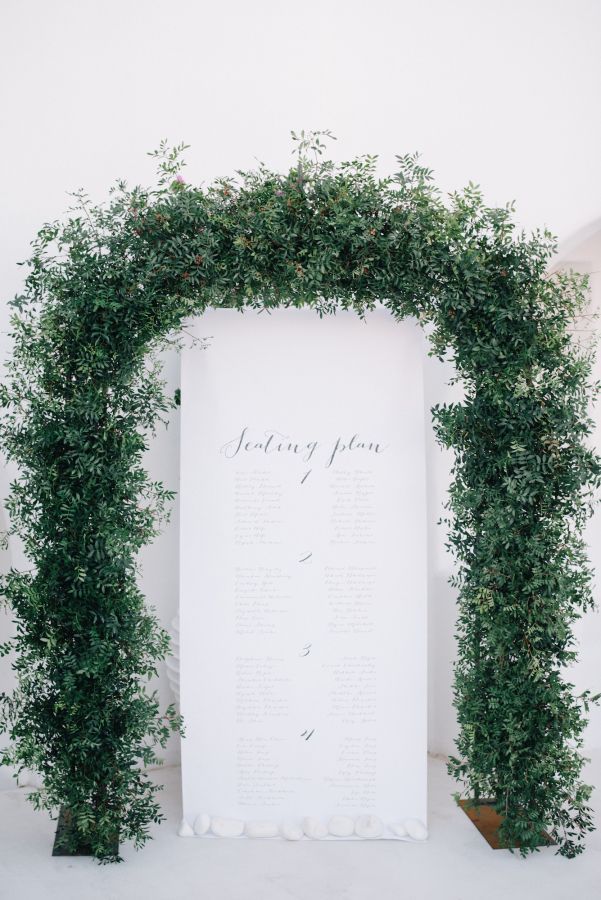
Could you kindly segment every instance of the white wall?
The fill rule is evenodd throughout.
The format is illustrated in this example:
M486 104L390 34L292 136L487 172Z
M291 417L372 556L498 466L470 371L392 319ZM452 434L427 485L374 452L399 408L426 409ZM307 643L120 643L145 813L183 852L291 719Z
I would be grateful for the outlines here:
M595 0L434 0L430 2L318 0L222 0L218 4L191 0L4 0L0 8L0 94L2 207L0 211L0 296L7 299L20 289L23 270L16 266L41 223L61 215L70 204L66 192L83 186L99 201L117 177L148 184L154 164L144 155L164 138L191 143L187 179L202 181L254 165L256 156L280 170L290 166L290 129L331 128L338 138L331 148L334 158L378 152L382 173L394 170L394 155L419 149L444 192L460 188L470 180L480 183L491 206L516 199L519 221L528 228L547 224L566 248L566 256L593 270L601 261L584 242L601 216L600 118L599 109L601 5ZM448 479L449 459L430 441L427 454L430 473L430 749L449 752L455 728L450 689L454 610L442 529L436 527ZM177 608L177 503L170 527L143 555L143 587L166 625ZM176 489L178 484L178 417L153 443L148 459L152 473ZM591 615L583 628L578 684L601 686L600 617ZM448 396L445 368L430 360L427 365L427 393L430 403ZM601 516L590 529L594 561L601 562ZM596 713L588 733L588 746L601 747L601 714ZM166 374L173 389L178 382L177 358L166 357ZM7 307L0 307L1 352L6 353ZM7 660L0 662L0 689L11 682ZM5 496L9 470L0 473L0 496ZM165 701L169 696L163 671L159 686ZM172 742L166 759L177 759L177 747ZM13 564L20 565L17 546L12 547ZM0 640L8 622L0 615Z

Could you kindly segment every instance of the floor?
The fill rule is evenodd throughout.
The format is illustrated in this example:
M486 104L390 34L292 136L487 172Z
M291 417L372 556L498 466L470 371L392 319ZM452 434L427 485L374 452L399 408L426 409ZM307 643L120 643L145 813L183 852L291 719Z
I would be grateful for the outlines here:
M450 796L453 790L442 760L430 759L430 839L422 845L393 841L353 842L306 842L182 839L175 834L179 821L179 769L169 767L156 773L165 785L163 802L168 821L153 831L155 839L140 853L124 847L124 863L114 866L100 866L85 858L52 858L51 850L55 825L42 813L37 813L27 802L24 789L0 793L0 900L139 900L182 900L186 898L214 900L442 900L501 900L576 900L601 900L601 831L590 836L586 852L575 860L564 860L548 848L525 860L506 851L492 851ZM600 783L601 754L586 776L593 783Z

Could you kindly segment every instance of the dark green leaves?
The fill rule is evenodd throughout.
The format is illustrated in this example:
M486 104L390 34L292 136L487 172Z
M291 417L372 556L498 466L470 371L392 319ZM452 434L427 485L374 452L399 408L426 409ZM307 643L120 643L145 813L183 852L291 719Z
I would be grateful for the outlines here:
M571 624L592 603L590 570L581 536L601 474L600 460L586 444L592 430L587 406L598 389L590 383L591 351L577 342L571 327L586 302L586 280L576 274L545 275L556 242L548 233L516 234L511 208L489 209L475 184L444 201L416 155L400 156L394 177L377 178L375 156L336 165L322 158L326 132L295 135L297 164L283 176L262 166L202 189L189 185L181 176L183 146L158 148L159 186L149 191L118 183L105 206L94 207L83 192L76 193L74 214L65 224L45 224L34 241L24 291L13 303L13 357L0 392L2 447L20 467L8 504L14 530L24 541L33 569L5 576L1 590L17 621L14 696L0 698L3 722L13 741L3 760L41 772L45 787L31 797L40 808L69 810L73 840L89 841L98 860L113 861L115 833L141 847L148 838L148 824L162 819L155 788L142 771L181 723L173 708L162 714L146 683L168 651L169 638L146 607L136 583L136 554L157 533L174 494L150 480L141 463L150 433L181 400L165 396L155 351L193 315L210 306L311 306L321 315L348 308L362 315L381 300L398 319L411 314L430 327L432 354L453 359L465 390L462 402L433 409L437 438L455 451L454 479L449 494L448 546L457 556L458 622L454 694L460 731L450 770L472 796L493 796L505 817L504 838L525 853L535 847L542 829L550 830L562 855L577 855L592 824L579 747L592 695L575 696L562 671L575 657Z

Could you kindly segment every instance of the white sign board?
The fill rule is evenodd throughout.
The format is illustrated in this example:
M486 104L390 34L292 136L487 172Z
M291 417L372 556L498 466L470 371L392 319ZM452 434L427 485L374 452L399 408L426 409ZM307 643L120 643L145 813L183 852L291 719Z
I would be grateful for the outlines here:
M182 352L181 551L181 705L187 733L182 745L183 815L191 825L200 814L280 824L312 816L326 824L331 816L378 816L384 826L383 837L395 837L389 826L410 817L426 822L426 569L424 414L422 385L423 337L415 322L397 322L381 307L362 320L352 311L319 318L313 310L289 308L270 312L211 310L194 321L192 332L207 343Z

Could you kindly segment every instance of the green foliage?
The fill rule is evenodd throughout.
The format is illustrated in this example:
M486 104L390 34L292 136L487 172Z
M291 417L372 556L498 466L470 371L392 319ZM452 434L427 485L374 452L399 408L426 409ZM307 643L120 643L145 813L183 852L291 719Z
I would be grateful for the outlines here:
M580 536L601 478L600 459L588 448L591 353L574 338L571 326L586 301L586 280L574 274L546 275L555 246L548 233L517 234L510 209L489 209L474 185L444 200L415 156L397 157L398 172L378 179L375 156L336 165L322 158L324 132L297 136L297 163L286 175L261 166L200 190L181 176L183 146L158 149L159 183L151 192L119 183L106 206L95 207L80 193L68 222L43 226L33 246L24 293L13 301L14 354L0 398L4 410L0 441L21 472L9 498L13 526L23 539L33 568L7 574L1 588L17 622L17 691L3 700L4 722L13 742L4 759L40 772L45 782L33 801L54 811L62 803L69 811L74 840L90 842L98 859L110 862L115 833L139 846L148 838L148 825L162 816L144 769L180 722L171 708L163 716L145 686L169 644L136 586L136 554L158 531L172 494L150 481L141 464L149 433L180 400L165 397L155 351L184 327L187 318L210 307L312 306L320 316L351 308L361 315L382 301L398 319L415 315L431 332L431 353L453 359L465 391L463 401L433 409L438 439L455 452L454 478L449 497L449 547L457 556L459 605L455 701L461 730L450 770L470 795L493 797L505 818L503 839L532 851L543 827L552 833L561 854L574 856L592 825L579 750L590 694L576 696L561 671L575 656L572 622L591 605L591 573Z

